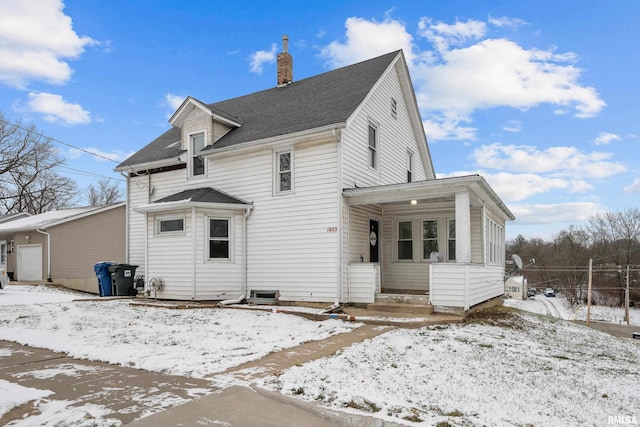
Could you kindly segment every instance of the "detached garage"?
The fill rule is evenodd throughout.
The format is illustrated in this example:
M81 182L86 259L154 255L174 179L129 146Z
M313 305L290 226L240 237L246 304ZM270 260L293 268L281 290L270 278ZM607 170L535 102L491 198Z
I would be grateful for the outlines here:
M53 211L0 223L0 248L3 252L4 267L13 281L36 282L48 281L70 288L98 294L99 288L93 267L98 262L104 261L125 262L126 246L126 235L125 202L106 206L77 208Z

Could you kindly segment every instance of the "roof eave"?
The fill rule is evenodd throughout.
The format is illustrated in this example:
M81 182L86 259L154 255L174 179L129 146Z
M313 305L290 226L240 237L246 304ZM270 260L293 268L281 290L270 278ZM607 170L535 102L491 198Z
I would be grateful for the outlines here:
M181 165L187 163L182 158L183 154L187 151L182 151L178 157L173 157L166 159L143 163L120 166L116 167L113 171L120 172L135 172L141 170L145 170L154 169L171 166Z
M301 142L320 141L332 138L338 139L337 132L345 128L347 123L342 122L320 127L282 135L250 141L244 142L221 148L216 148L215 143L208 149L199 153L206 157L218 154L245 149L245 150L252 149L257 146L265 147L285 142L292 144Z
M491 201L501 212L505 220L515 220L514 215L491 188L483 177L475 175L445 178L407 183L402 183L371 187L343 189L343 194L349 201L349 205L357 205L383 203L394 203L427 197L431 198L454 194L458 192L471 190L478 194L484 199Z
M148 213L165 212L177 210L183 210L193 208L200 208L224 210L236 210L240 211L253 208L253 204L229 203L199 202L187 199L185 200L156 203L151 203L133 208L133 210L139 213Z

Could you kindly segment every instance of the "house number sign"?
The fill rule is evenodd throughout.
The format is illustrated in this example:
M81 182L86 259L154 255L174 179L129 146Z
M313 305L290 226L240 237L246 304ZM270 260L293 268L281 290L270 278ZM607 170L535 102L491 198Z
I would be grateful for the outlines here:
M334 226L332 227L328 227L327 229L327 233L336 233L338 229L338 227Z

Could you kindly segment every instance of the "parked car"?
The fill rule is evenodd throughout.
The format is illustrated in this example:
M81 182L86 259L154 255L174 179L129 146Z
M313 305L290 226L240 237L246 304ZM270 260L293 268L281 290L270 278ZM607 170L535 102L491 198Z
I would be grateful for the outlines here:
M536 293L536 290L534 289L529 289L527 292L527 297L535 297Z
M640 339L640 332L633 332L632 334L632 338L635 339Z
M544 295L547 297L555 297L555 291L551 288L546 288L544 291Z

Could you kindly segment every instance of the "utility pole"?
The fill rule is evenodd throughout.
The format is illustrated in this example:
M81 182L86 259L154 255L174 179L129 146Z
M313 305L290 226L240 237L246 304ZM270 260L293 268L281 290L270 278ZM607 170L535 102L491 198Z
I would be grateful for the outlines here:
M587 307L587 318L586 322L588 327L590 324L590 313L591 301L592 279L592 259L590 259L589 261L589 265L588 286Z
M629 302L630 294L629 296L630 276L630 267L631 266L627 265L626 277L626 281L625 302L625 320L628 326L630 322L629 315Z

